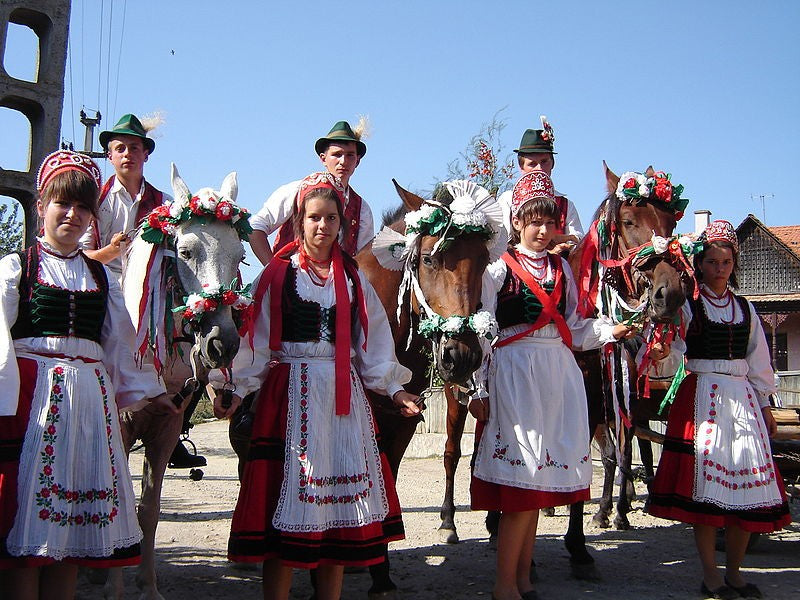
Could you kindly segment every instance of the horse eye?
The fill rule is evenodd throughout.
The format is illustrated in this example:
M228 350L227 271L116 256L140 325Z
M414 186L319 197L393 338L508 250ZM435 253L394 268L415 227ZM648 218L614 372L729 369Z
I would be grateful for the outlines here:
M182 248L178 251L179 257L185 260L189 260L190 259L192 255L190 250L186 248Z
M630 227L634 225L634 224L632 221L628 220L623 220L623 225L627 227Z
M433 266L433 260L431 256L426 254L424 256L423 254L421 260L424 265L429 267Z

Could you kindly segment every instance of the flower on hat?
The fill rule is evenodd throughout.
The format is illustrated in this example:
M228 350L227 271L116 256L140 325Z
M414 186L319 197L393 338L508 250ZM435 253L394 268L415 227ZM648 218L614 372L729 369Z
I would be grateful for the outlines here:
M541 139L547 142L554 146L555 138L554 131L552 127L547 120L547 117L544 115L540 115L540 119L542 124L542 128Z

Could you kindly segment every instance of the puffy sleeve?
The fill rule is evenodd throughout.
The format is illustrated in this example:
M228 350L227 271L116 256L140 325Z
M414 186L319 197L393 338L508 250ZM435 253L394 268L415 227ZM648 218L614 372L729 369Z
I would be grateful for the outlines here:
M109 286L109 292L106 315L101 332L101 342L104 357L103 362L114 384L117 404L120 409L129 408L143 400L155 397L166 391L164 383L156 372L153 364L145 363L140 366L136 364L134 342L136 335L129 313L125 306L121 289L115 275L106 269Z
M372 286L359 271L359 277L365 301L368 322L367 351L363 349L364 333L362 328L355 342L355 350L354 365L361 377L365 387L378 393L391 397L397 392L403 390L403 385L411 381L412 372L398 362L395 354L394 343L385 310Z
M236 394L241 397L258 390L266 378L271 357L271 351L269 347L270 327L270 298L271 288L268 288L262 301L259 312L253 315L254 323L254 330L251 349L251 341L246 333L240 341L239 350L233 361L232 368L233 383L236 387ZM213 370L210 375L210 380L219 388L225 380L221 370ZM263 270L253 283L253 289L258 289L259 282L263 274Z
M361 205L359 231L357 242L357 251L361 251L365 247L372 241L375 236L374 221L372 212L366 201L363 201Z
M19 394L20 379L15 350L10 331L17 318L19 301L19 294L18 289L21 273L19 255L12 253L0 259L0 291L2 303L2 309L0 316L3 322L0 328L0 386L4 392L0 396L0 416L12 416L16 414Z
M579 239L584 237L584 231L578 213L574 204L571 200L567 199L566 233L578 237Z
M750 312L750 334L746 354L746 359L748 366L747 378L757 393L760 406L765 407L770 406L769 396L776 393L775 377L770 358L769 350L761 321L752 304L747 300L748 308Z
M613 336L614 325L608 317L602 316L598 318L582 318L577 312L578 293L573 274L567 262L561 257L563 271L567 280L566 285L567 294L565 312L565 320L572 334L572 346L574 350L581 351L591 350L616 341Z
M259 230L269 235L281 227L282 224L291 218L293 206L300 184L299 180L281 186L277 189L269 196L260 210L252 216L249 221L253 229ZM371 231L370 240L374 232Z

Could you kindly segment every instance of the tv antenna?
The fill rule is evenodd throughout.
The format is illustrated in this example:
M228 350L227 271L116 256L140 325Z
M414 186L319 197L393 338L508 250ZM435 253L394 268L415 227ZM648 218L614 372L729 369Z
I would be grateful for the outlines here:
M766 199L774 199L774 194L751 194L751 201L760 201L762 210L762 222L766 225Z

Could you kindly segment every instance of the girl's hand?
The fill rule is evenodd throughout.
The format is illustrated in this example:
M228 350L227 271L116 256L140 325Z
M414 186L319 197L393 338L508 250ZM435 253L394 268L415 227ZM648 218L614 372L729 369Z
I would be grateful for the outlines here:
M222 406L224 395L223 390L219 390L208 384L206 388L206 391L213 404L213 410L214 416L218 419L228 419L235 413L241 403L241 397L232 392L230 397L231 403L228 409Z
M636 326L622 324L618 324L613 327L612 332L613 337L617 340L625 339L629 339L633 337L637 334L639 330Z
M403 390L400 390L393 395L392 400L394 404L400 407L400 411L403 416L408 417L419 415L421 411L417 403L419 400L419 396L407 392Z
M485 422L488 421L489 415L489 398L472 398L468 406L469 411L477 421Z
M664 344L660 342L656 342L650 349L650 353L649 355L651 359L656 362L660 361L669 356L672 347L668 344Z
M155 410L158 414L177 415L181 413L181 408L178 407L173 403L171 394L166 393L161 394L161 395L148 399L149 403Z
M768 434L770 438L774 437L777 433L778 429L777 423L771 411L771 407L767 406L761 409L765 424L767 428Z

